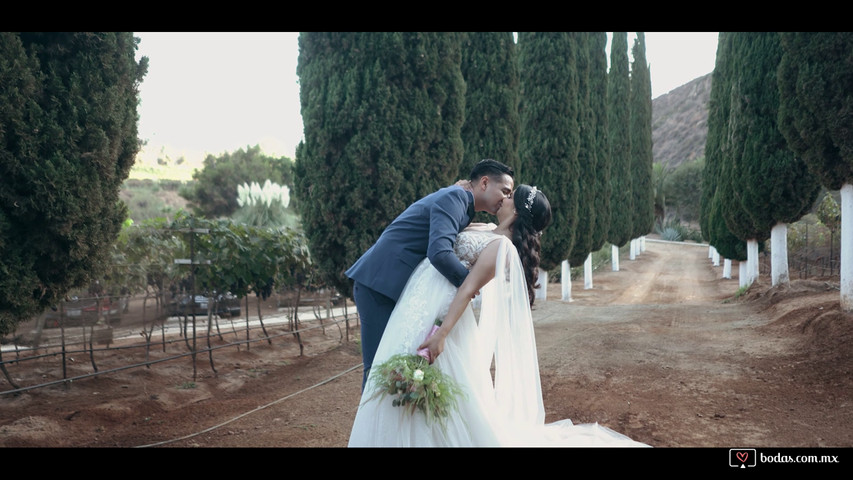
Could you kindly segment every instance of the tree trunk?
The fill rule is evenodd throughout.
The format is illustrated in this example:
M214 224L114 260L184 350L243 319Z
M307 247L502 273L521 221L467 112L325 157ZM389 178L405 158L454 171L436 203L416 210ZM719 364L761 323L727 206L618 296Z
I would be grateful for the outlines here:
M590 253L587 257L584 263L584 289L593 289L592 266L592 254Z
M611 245L611 257L612 271L619 271L619 248L615 245Z
M853 183L848 182L843 185L840 191L841 195L840 201L841 205L841 231L840 240L841 244L840 265L840 276L841 308L843 312L853 313Z
M789 283L788 259L787 246L787 224L779 222L771 229L771 285L785 284Z
M540 287L536 290L534 295L536 299L547 300L547 290L548 276L548 272L541 269L539 270L538 281Z
M747 285L751 285L754 281L758 279L759 274L758 269L758 264L759 260L758 255L758 243L756 239L751 239L747 241Z
M565 301L571 302L572 300L571 292L572 288L571 281L571 271L570 266L568 260L563 260L561 263L561 276L562 296L562 300Z

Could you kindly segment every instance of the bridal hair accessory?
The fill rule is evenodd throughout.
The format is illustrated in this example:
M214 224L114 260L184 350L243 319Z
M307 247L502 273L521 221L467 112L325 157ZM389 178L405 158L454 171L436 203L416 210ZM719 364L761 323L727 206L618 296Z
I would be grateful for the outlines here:
M525 205L526 208L529 212L532 211L532 207L533 201L534 200L537 193L538 192L537 187L533 186L530 191L530 192L527 197Z
M447 416L458 407L458 396L465 394L452 377L445 374L436 366L429 363L427 352L425 357L418 354L396 354L381 364L372 366L370 374L375 392L369 399L393 395L392 405L396 407L406 407L413 415L417 410L425 414L428 422L437 421L443 426ZM430 337L441 323L437 319L430 334Z

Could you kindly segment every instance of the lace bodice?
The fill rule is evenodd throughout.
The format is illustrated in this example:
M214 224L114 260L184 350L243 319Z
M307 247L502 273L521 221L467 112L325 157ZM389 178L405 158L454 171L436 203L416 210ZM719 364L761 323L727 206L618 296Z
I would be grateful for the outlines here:
M465 230L459 233L454 249L455 253L465 267L470 270L473 264L476 262L479 255L488 243L501 236L489 230Z

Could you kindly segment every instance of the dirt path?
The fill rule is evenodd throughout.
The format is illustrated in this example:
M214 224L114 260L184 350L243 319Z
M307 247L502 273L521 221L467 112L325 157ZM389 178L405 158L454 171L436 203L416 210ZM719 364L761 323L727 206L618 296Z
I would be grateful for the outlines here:
M548 301L537 301L534 316L547 421L569 418L577 423L598 422L655 447L853 447L853 382L850 370L853 347L853 322L838 311L838 287L823 281L793 281L790 286L770 288L760 280L736 302L732 300L738 288L736 267L733 279L721 279L722 267L712 266L706 247L650 242L636 260L620 259L620 272L595 272L592 289L583 290L583 279L574 280L571 303L560 300L560 284L550 284ZM0 396L0 446L345 447L358 403L361 373L357 339L342 343L338 330L306 337L306 354L301 356L290 340L239 350L216 351L217 375L203 368L191 388L187 388L187 363L170 363L78 382L68 389L60 387L37 390L14 398Z
M758 282L743 302L726 302L738 292L738 278L722 279L722 267L713 267L706 247L647 242L647 250L634 261L621 262L621 271L601 275L592 289L574 293L570 307L549 301L537 310L537 336L549 419L570 418L577 422L597 421L654 446L853 446L849 365L833 365L834 360L850 358L850 346L814 334L821 328L849 337L850 325L843 323L837 309L838 293L822 282L794 282L790 288L770 289L772 299L757 293L769 290Z

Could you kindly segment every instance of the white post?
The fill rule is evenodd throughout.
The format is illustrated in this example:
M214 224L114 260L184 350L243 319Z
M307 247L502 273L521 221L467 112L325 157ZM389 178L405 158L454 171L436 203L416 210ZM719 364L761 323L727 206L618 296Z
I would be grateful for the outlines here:
M534 295L535 299L548 300L546 299L547 293L547 287L548 273L545 271L540 269L539 271L538 280L537 280L540 286L535 292Z
M619 248L615 245L611 245L611 259L612 271L619 271Z
M775 286L778 284L787 284L789 280L787 244L787 224L779 222L771 230L771 285Z
M723 276L723 278L730 279L731 279L731 259L724 259Z
M587 257L584 263L584 289L593 289L592 266L592 254L590 253Z
M841 222L840 286L841 300L840 304L843 312L853 312L853 184L849 183L845 183L840 190Z
M563 260L561 263L561 276L562 296L562 300L572 302L572 298L571 289L572 289L571 282L571 273L570 266L568 260Z

